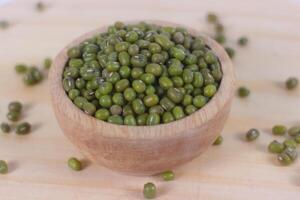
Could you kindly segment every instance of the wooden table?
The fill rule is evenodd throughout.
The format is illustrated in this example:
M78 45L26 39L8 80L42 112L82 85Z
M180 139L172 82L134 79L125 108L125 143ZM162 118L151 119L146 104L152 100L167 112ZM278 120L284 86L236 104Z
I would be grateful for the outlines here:
M158 187L158 199L171 200L179 199L198 200L247 200L258 199L269 200L298 199L300 194L300 160L288 167L279 166L274 155L267 152L267 144L275 138L269 133L273 124L282 123L290 126L300 124L300 89L288 93L284 88L284 81L291 75L300 77L300 2L296 0L282 0L248 1L228 0L218 1L204 0L200 1L184 0L139 1L135 0L121 1L113 0L105 1L87 0L83 1L75 0L49 0L49 9L42 13L34 11L34 0L15 0L0 7L0 19L6 18L14 24L11 28L0 32L0 121L4 121L8 102L17 99L25 103L24 118L34 125L32 134L23 137L12 134L0 134L0 158L8 161L10 169L9 174L0 176L0 200L50 200L54 199L73 200L85 199L92 200L125 200L142 199L141 188L146 181L153 181ZM224 142L221 146L211 147L204 155L185 165L175 169L176 181L164 182L158 177L135 177L119 174L103 167L90 164L86 169L80 172L72 172L66 165L66 160L71 156L83 157L63 135L56 122L50 104L46 81L34 87L24 87L20 77L14 73L14 65L19 62L40 65L43 58L54 55L66 44L76 37L103 24L110 24L117 20L150 19L162 19L184 24L208 32L208 26L205 22L206 11L215 11L220 14L225 25L230 45L237 48L237 55L234 61L240 85L245 85L251 89L251 96L244 100L236 98L233 105L231 116L223 132ZM244 132L253 127L260 129L262 134L257 141L250 143L244 142ZM236 47L235 41L240 35L247 35L250 39L249 45L244 48ZM278 136L277 140L284 140Z

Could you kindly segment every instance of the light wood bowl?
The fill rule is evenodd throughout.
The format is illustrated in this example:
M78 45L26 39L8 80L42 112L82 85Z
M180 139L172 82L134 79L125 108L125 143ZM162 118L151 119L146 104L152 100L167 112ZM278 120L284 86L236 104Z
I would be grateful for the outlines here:
M66 94L62 86L62 76L64 67L67 60L67 50L71 47L77 45L84 40L105 31L107 27L103 26L76 39L61 51L54 60L49 76L52 102L56 117L61 128L70 141L77 146L82 153L93 162L107 167L111 169L131 174L140 175L152 175L188 162L203 153L214 141L221 132L230 110L231 104L234 94L235 76L232 62L222 47L213 40L206 36L202 36L205 42L218 57L221 64L224 75L219 88L214 97L202 108L193 114L180 120L171 123L153 126L134 126L116 125L99 120L86 114L75 106ZM179 26L178 24L162 21L149 21L148 22L160 25ZM186 29L193 35L200 35L199 31L189 28Z

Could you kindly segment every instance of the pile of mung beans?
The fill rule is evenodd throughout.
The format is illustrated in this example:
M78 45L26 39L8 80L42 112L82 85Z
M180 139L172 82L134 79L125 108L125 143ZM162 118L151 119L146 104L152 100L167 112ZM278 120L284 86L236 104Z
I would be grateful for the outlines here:
M16 101L12 101L14 102L10 102L8 106L8 112L6 116L8 120L12 122L11 124L7 123L8 122L3 122L0 124L0 128L3 133L9 133L11 132L13 126L15 129L15 133L19 135L24 135L29 133L31 129L31 125L27 122L24 122L16 124L15 123L21 119L21 117L23 106L20 102Z
M92 38L84 41L77 46L70 48L67 53L69 58L65 66L63 74L63 88L75 105L86 113L100 120L122 125L155 125L163 123L167 123L184 118L185 116L190 115L207 104L217 91L222 78L222 71L218 58L208 46L206 46L202 38L190 35L184 28L165 26L159 26L142 22L135 24L126 25L121 22L117 22L107 28L107 32L101 33Z

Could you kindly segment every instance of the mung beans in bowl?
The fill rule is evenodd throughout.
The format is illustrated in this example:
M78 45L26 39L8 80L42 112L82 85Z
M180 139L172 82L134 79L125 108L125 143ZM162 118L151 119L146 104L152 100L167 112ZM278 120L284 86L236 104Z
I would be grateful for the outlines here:
M220 133L227 118L233 96L235 79L232 63L223 48L213 40L197 31L168 22L156 21L125 23L119 22L85 34L72 42L58 54L51 68L50 75L50 89L54 110L59 123L65 134L88 158L95 162L116 170L134 174L154 174L169 169L186 162L196 157L210 146Z

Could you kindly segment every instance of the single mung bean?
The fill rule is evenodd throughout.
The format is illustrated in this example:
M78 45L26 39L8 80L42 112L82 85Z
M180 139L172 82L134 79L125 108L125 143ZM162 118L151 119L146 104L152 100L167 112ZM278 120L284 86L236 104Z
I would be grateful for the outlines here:
M277 159L278 160L280 164L285 165L289 165L293 163L296 159L297 157L297 153L296 149L288 147L282 152L283 153L278 154Z
M139 79L141 76L142 74L143 76L144 70L143 68L134 67L136 68L132 68L131 71L131 77L134 79Z
M11 129L10 125L7 123L3 123L5 122L1 123L0 127L2 132L5 133L9 133Z
M93 115L96 111L96 107L93 103L87 102L86 101L83 105L82 109L83 109L85 113L87 113L89 115Z
M139 53L139 46L135 44L131 44L128 48L128 52L131 56L135 55Z
M74 102L74 103L78 108L82 109L83 108L83 104L89 101L85 98L81 96L77 96L79 97L75 97Z
M110 113L113 115L121 115L122 113L122 107L119 105L112 105L110 108Z
M206 103L208 99L206 99L208 98L202 95L198 95L194 97L192 101L194 106L198 108L199 108L203 107Z
M162 174L162 177L164 181L170 181L174 180L175 176L174 172L170 170L166 170L168 171L164 171Z
M107 109L103 108L102 108L98 110L97 110L95 114L95 116L96 118L101 120L106 121L110 115L110 113Z
M47 7L46 4L40 1L38 2L37 2L35 6L36 10L40 12L44 11Z
M295 140L291 139L286 139L286 141L285 139L283 143L285 147L295 148L296 150L297 146L297 142L296 144Z
M149 94L151 95L146 95L143 99L143 103L144 101L145 106L150 107L151 107L158 104L159 102L159 97L155 94Z
M248 43L248 38L244 36L240 37L238 40L238 44L241 46L246 46Z
M31 129L31 124L27 123L29 122L24 122L22 123L17 125L15 131L16 134L20 135L24 135L30 133Z
M45 58L44 61L43 66L45 69L49 69L51 67L52 63L52 59L50 58Z
M72 100L74 100L76 97L80 96L80 91L77 89L71 89L68 93L69 98Z
M69 168L75 171L79 171L82 170L82 166L81 161L74 157L70 157L72 158L69 158L68 163Z
M124 117L124 125L134 126L137 125L136 118L132 115L128 115Z
M100 105L105 108L109 108L112 104L112 99L110 95L104 95L100 97L99 102Z
M3 160L0 160L0 174L6 174L8 171L8 167L7 163Z
M298 136L296 135L300 134L300 126L295 126L288 129L288 133L291 137Z
M102 95L106 95L111 93L113 89L113 84L110 82L104 82L99 85L99 89L98 89L100 94Z
M287 79L285 84L287 89L289 90L293 90L293 89L297 88L299 82L297 78L295 77L291 77Z
M241 87L239 87L237 93L239 97L244 98L250 95L250 90L247 88L243 86Z
M122 116L116 115L112 115L114 116L109 116L107 120L109 123L118 124L119 125L123 125L123 120Z
M150 183L146 183L144 186L143 191L144 198L149 199L154 199L156 196L156 187L153 183L149 182Z
M147 119L146 124L149 125L156 125L160 123L160 115L156 113L150 113L147 117Z
M23 107L21 103L17 101L13 101L15 102L10 102L8 106L8 110L10 111L21 112L22 108Z
M146 87L145 83L141 80L134 80L132 83L132 88L138 93L143 93L146 89Z
M246 134L246 140L248 141L252 141L256 140L259 136L260 133L259 132L257 129L251 128L253 129L248 130Z
M28 71L28 66L27 66L24 64L18 64L15 66L15 70L18 74L22 74L26 73L27 69Z
M174 87L170 88L167 91L167 97L172 101L175 103L179 103L183 100L184 94L177 88L172 88Z
M282 125L275 125L274 127L273 125L272 132L274 135L284 135L287 131L287 130L286 126Z
M20 114L21 116L20 112L13 111L9 111L6 116L8 120L13 121L18 121L20 118Z
M118 92L122 92L127 88L129 87L130 83L128 79L122 79L118 81L117 81L115 85L115 90Z
M164 112L165 111L162 106L158 105L157 105L150 107L148 111L150 112L148 113L156 113L160 115L162 115Z
M207 97L211 97L216 93L217 89L215 85L209 84L211 85L206 85L204 88L204 95Z
M184 116L185 118L185 114L182 108L183 107L177 106L176 106L172 109L172 113L175 119L178 120L183 118Z
M163 123L167 123L175 121L175 119L172 113L170 112L164 112L162 116L162 119Z
M3 30L8 28L10 25L10 23L6 20L0 20L0 29L4 29Z
M164 89L164 90L168 90L169 88L173 87L173 83L171 79L167 77L160 77L159 82L160 87Z
M233 48L229 47L225 47L225 50L230 58L233 58L235 55L235 50Z
M145 84L149 85L154 83L155 81L155 76L153 74L149 73L143 73L140 77L140 78Z
M189 105L185 107L185 112L189 115L195 112L196 110L197 112L197 108L193 105Z
M219 33L215 36L214 40L215 39L218 43L223 44L226 42L226 38L224 34L220 33Z
M136 99L132 101L132 107L134 112L139 115L144 113L146 109L144 104L142 100L140 99Z
M137 124L140 125L146 125L148 115L150 115L148 113L144 113L142 114L137 116Z
M213 52L209 51L204 55L204 57L205 61L209 64L212 64L217 62L217 59Z
M80 57L81 53L80 48L78 47L73 47L69 49L67 53L67 54L69 58L76 58Z
M159 64L155 63L151 63L147 65L146 64L145 72L148 73L153 74L155 76L159 76L161 75L163 70L161 66Z
M112 102L117 105L123 106L125 104L125 100L123 94L121 93L114 93L112 97Z
M271 142L268 146L268 150L272 153L282 153L284 151L285 147L285 145L281 143L279 143L279 142L275 140Z
M219 135L215 141L214 141L213 145L219 145L223 142L223 138L220 134L220 137Z
M206 18L209 23L215 23L219 21L217 20L219 20L217 15L214 13L211 12L207 14Z

